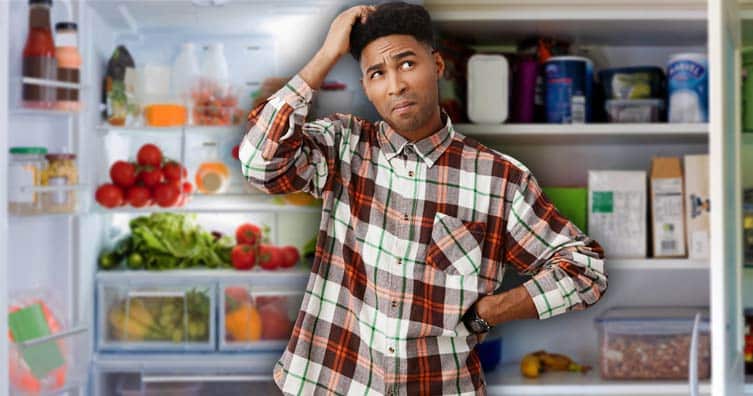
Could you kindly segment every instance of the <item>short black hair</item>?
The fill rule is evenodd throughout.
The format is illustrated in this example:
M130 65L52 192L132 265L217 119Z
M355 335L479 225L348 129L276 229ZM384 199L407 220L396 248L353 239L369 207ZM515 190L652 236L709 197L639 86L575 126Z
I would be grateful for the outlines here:
M403 2L391 2L378 5L374 11L370 13L365 24L358 20L352 28L350 36L350 53L356 60L360 61L362 51L371 42L382 37L395 34L411 35L419 42L424 43L433 48L434 44L434 37L430 15L422 6L410 4Z

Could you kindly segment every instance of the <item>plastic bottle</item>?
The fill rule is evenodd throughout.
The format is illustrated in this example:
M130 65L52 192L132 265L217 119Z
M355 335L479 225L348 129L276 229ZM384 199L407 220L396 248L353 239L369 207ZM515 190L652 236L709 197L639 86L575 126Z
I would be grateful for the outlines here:
M57 62L57 80L59 81L78 84L80 80L80 68L82 61L81 56L77 47L77 27L76 23L70 22L61 22L56 24L55 28L56 32L56 42L55 55ZM59 110L72 111L80 111L79 90L70 88L57 88L56 103L55 108Z

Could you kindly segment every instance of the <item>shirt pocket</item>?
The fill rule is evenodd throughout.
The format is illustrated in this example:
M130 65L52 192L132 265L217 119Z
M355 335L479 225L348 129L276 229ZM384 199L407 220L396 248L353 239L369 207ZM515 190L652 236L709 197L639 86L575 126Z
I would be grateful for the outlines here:
M425 258L426 264L452 275L469 275L478 273L481 265L482 257L482 246L485 235L486 223L466 221L441 213L435 213L430 243L427 249Z

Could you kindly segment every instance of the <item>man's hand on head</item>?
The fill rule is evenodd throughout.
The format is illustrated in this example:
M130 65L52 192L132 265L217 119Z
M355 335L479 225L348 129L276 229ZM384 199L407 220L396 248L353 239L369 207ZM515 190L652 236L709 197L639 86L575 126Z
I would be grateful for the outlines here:
M348 53L350 49L350 36L353 25L357 22L365 23L369 14L375 10L375 6L360 5L348 9L339 14L333 21L330 28L324 43L322 47L322 51L331 56L338 58Z

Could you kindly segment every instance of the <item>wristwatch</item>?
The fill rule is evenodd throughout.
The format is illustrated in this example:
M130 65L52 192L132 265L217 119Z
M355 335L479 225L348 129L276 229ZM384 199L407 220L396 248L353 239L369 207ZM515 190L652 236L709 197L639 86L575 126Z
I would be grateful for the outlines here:
M485 320L479 316L477 310L475 302L466 312L463 316L462 320L467 329L472 333L477 334L481 334L489 332L493 327Z

